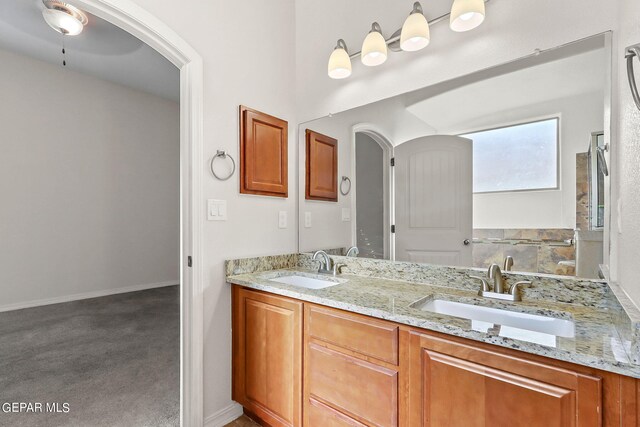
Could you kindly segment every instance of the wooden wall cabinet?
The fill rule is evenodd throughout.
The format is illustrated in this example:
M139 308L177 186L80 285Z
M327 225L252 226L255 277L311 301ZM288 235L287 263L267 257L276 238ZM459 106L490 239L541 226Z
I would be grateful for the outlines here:
M305 195L306 199L311 200L331 201L336 202L338 199L338 182L337 178L338 162L338 149L337 140L308 129L306 131L306 163L305 184L306 188Z
M345 426L394 427L508 427L631 427L640 425L640 380L544 357L397 324L382 320L234 286L234 399L269 426L341 427Z
M288 197L288 123L280 119L240 105L240 193L281 197Z
M272 427L302 426L302 303L294 300L234 287L233 298L233 399L243 405L244 408Z

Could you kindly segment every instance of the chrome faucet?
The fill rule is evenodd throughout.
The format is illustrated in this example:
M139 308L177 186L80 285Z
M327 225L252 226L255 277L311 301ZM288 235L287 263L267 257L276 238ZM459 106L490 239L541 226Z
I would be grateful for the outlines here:
M499 299L511 301L521 301L521 296L518 291L520 286L525 285L530 285L531 281L520 281L510 286L508 286L498 264L493 263L489 268L487 274L487 278L476 276L469 276L472 278L481 281L481 286L478 295L482 297ZM492 282L492 288L489 282Z
M312 259L319 262L320 264L318 271L318 273L327 274L333 274L333 271L331 269L331 259L325 251L319 250L314 253ZM320 257L323 259L318 259Z
M349 248L346 254L347 257L357 257L359 254L359 249L355 246L353 246Z

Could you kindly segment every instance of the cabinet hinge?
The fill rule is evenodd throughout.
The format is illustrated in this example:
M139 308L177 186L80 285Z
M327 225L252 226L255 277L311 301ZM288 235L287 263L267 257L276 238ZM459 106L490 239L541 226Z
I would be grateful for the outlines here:
M395 158L392 157L390 160L390 164L392 167L395 166Z
M193 257L189 256L187 258L187 265L188 267L192 267L192 258Z
M395 233L395 227L396 229L395 225L391 225L391 233Z

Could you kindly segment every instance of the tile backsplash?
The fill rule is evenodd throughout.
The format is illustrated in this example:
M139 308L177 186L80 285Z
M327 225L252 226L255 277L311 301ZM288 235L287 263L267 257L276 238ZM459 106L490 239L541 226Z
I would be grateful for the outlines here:
M473 267L485 268L492 263L502 264L505 257L511 255L514 259L514 270L527 272L573 276L575 272L575 245L571 243L562 244L562 242L570 242L574 237L574 229L475 229L473 233L474 240L473 247Z

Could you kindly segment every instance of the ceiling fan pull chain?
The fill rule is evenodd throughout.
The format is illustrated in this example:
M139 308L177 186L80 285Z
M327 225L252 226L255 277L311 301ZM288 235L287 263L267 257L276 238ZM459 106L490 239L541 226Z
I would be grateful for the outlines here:
M66 66L66 56L65 41L64 39L65 35L66 34L62 33L62 48L63 62L63 66L67 67Z

